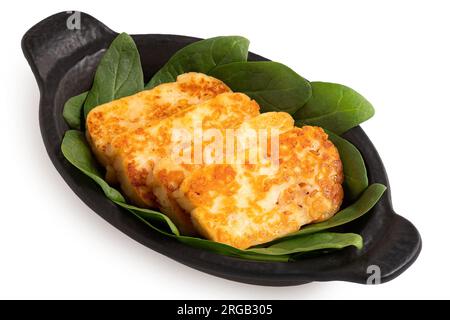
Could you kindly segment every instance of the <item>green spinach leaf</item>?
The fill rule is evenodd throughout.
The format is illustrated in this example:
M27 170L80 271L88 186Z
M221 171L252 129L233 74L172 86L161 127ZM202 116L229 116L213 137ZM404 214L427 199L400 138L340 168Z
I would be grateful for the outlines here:
M312 91L312 95L305 105L295 113L294 118L303 124L319 126L332 131L339 135L367 120L374 115L374 108L364 97L351 88L339 84L323 82L311 82Z
M128 96L143 90L143 73L139 53L137 48L132 38L127 33L120 33L112 42L109 48L103 56L97 68L92 87L87 96L84 106L84 115L86 117L90 110L97 106L125 96Z
M180 235L179 231L175 224L165 215L157 211L149 209L141 208L119 201L114 201L116 204L140 216L145 219L156 220L167 224L172 233L178 236Z
M92 155L82 132L75 130L67 130L64 136L61 147L62 153L69 162L95 181L100 186L107 197L112 200L124 202L125 200L119 191L111 187L100 177L100 173L96 166L94 161L92 161Z
M81 121L83 105L86 99L88 93L87 91L75 96L70 98L65 104L63 110L63 117L71 129L76 129L81 130Z
M245 38L238 36L221 36L195 42L181 49L172 56L169 60L152 78L145 88L149 89L163 83L176 81L176 77L181 74L188 72L199 72L208 74L218 66L229 63L243 61L247 60L249 41Z
M351 201L356 200L369 185L365 164L361 154L355 146L345 139L327 130L326 131L330 139L338 150L343 165L344 179L344 183L343 185L346 198Z
M246 250L246 251L268 255L286 255L303 252L307 252L324 249L341 249L348 246L354 246L358 249L363 248L363 240L360 235L352 233L342 233L320 232L312 234L295 237L280 241L266 248L255 248Z
M182 236L178 236L177 239L181 242L194 247L210 251L221 254L248 259L266 261L289 261L289 255L281 255L276 257L265 254L261 254L257 252L253 252L248 250L241 250L225 244L204 239L192 237Z
M242 62L232 63L220 66L211 71L209 74L223 81L235 92L241 92L246 94L258 102L261 108L261 112L274 111L284 111L293 114L304 105L311 95L311 87L308 81L303 78L285 65L275 62L265 61L263 62Z

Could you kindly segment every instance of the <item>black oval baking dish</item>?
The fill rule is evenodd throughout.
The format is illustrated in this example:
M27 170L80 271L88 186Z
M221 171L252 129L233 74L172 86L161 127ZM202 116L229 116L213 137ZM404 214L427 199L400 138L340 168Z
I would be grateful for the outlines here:
M104 219L129 236L144 245L181 263L213 275L236 281L261 285L279 286L298 285L313 281L325 281L338 280L365 283L372 272L371 265L379 266L381 273L381 282L389 281L403 272L415 261L421 250L421 239L417 230L410 222L393 211L389 189L373 209L361 218L345 226L345 230L361 234L364 240L364 248L358 251L352 247L318 255L307 255L297 262L266 262L246 260L217 254L188 246L151 229L136 218L107 199L97 185L65 160L60 150L61 142L65 131L69 129L62 116L63 106L67 99L89 89L99 60L117 34L100 22L87 14L80 13L80 29L68 28L67 20L71 14L63 11L38 23L25 34L22 40L22 48L36 78L41 93L39 115L41 133L48 153L55 167L75 193L91 208ZM132 36L139 50L146 81L178 50L199 39L185 36L149 34ZM388 186L388 179L382 162L374 146L361 128L357 126L343 135L359 149L366 163L370 183L381 183ZM249 53L249 60L268 60L258 55Z

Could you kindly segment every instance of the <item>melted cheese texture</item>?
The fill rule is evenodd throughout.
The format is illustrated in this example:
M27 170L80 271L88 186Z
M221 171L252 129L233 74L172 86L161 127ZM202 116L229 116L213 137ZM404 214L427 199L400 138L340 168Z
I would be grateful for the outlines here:
M242 249L270 241L295 231L305 224L326 220L337 212L343 199L343 179L342 164L337 150L321 128L308 126L297 129L291 116L283 112L272 112L260 114L258 104L242 93L233 93L219 80L198 73L188 73L178 77L177 82L161 85L153 89L97 107L90 112L87 121L87 136L95 153L107 170L110 181L118 181L127 197L135 204L146 207L157 207L171 218L183 234L200 234L206 238ZM200 128L203 134L212 128L224 138L229 129L237 129L237 137L231 145L234 152L231 159L220 163L206 162L206 154L215 157L217 149L213 149L218 138L214 136L203 137L200 141L200 162L196 162L193 139L178 150L188 154L188 162L174 156L173 132L181 129L185 137L198 137ZM267 133L262 144L260 139L257 145L241 143L249 134L250 130L264 129ZM277 154L273 154L272 146L275 140L278 144ZM250 154L258 154L257 161L250 161ZM279 160L275 165L271 160L277 155ZM243 155L245 161L238 161L238 157ZM271 139L276 135L278 140Z

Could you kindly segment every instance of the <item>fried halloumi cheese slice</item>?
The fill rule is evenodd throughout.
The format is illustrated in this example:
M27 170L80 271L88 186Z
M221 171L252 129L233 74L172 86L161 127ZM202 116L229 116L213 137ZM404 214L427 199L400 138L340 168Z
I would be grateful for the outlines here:
M228 119L229 113L223 112L221 116L227 119L225 124L222 119L217 123L211 123L208 117L203 117L201 125L204 131L200 149L202 159L196 163L193 157L188 158L191 164L181 161L175 161L173 157L166 157L155 164L153 171L153 179L151 183L152 190L161 206L165 208L165 212L173 212L190 218L190 213L193 208L188 203L184 202L179 189L184 179L190 176L199 170L214 163L221 163L227 160L225 146L228 142L227 131L233 129L231 139L234 150L234 155L231 161L233 163L237 161L237 141L234 136L238 130L243 129L271 126L269 127L276 128L280 131L285 131L293 127L293 119L289 114L282 112L271 112L259 115L256 111L258 107L255 102L243 94L235 95L243 106L247 105L252 109L251 114L254 118L247 118L245 122ZM219 150L223 153L220 160L214 157L214 144L219 142ZM208 136L208 129L212 128L220 134L219 140L216 136ZM192 155L192 145L187 145L188 154ZM189 127L186 133L188 135L192 135L193 127ZM221 104L230 105L229 101L222 101Z
M121 135L119 140L113 141L118 152L114 164L114 169L117 173L122 188L129 198L139 205L147 205L149 197L154 196L151 200L155 201L162 212L169 216L183 234L196 234L189 212L182 209L171 196L171 191L176 190L190 172L202 166L202 162L196 164L193 151L188 163L174 159L172 138L175 130L182 130L182 134L195 136L198 129L205 130L209 129L224 130L237 127L247 120L259 115L259 105L244 94L238 93L222 93L213 98L201 103L182 110L175 114L160 121L155 125L145 128L139 128L127 135Z
M293 118L286 113L278 112L271 112L259 116L257 111L259 107L256 103L246 96L242 94L233 94L233 101L230 100L231 95L224 95L225 100L217 98L216 100L222 100L218 104L218 111L223 110L212 117L205 117L197 118L198 123L204 131L204 135L199 149L202 159L196 162L193 155L194 147L190 145L187 146L189 156L188 163L183 161L175 160L173 156L163 158L154 164L152 181L146 180L157 199L160 206L164 212L170 212L176 216L181 216L189 218L188 222L191 226L190 211L189 206L182 207L178 202L179 187L184 179L203 167L209 165L215 161L214 155L212 151L215 143L219 142L219 149L222 151L222 159L218 162L225 161L224 145L226 141L227 130L241 128L243 123L257 125L270 124L275 124L279 130L287 130L293 126ZM246 121L242 122L243 118L237 121L237 117L229 118L232 113L227 112L234 103L237 108L247 109L249 114L245 115ZM191 126L186 126L184 132L187 136L193 136L195 127ZM221 135L219 140L215 136L208 137L208 129L213 129ZM210 120L219 118L219 122ZM249 119L248 115L257 117L250 118ZM221 103L224 107L219 107Z
M338 211L343 198L342 184L343 180L342 166L337 149L328 139L327 135L321 128L308 126L301 128L293 127L289 128L289 121L285 122L286 126L281 127L279 138L279 164L275 166L272 162L260 161L255 164L232 164L210 165L200 168L184 179L176 194L176 200L185 210L190 211L194 225L201 235L208 239L230 245L237 248L244 249L273 240L298 230L303 225L328 219ZM242 126L264 128L264 122L257 117ZM266 123L270 126L276 125L276 121Z
M117 149L113 142L118 136L127 135L139 128L146 128L188 107L208 100L223 92L232 92L222 81L204 74L191 72L179 75L176 82L162 84L150 90L145 90L134 95L122 98L96 107L88 114L86 122L86 129L87 138L95 155L99 161L106 169L106 180L111 183L116 183L117 179L113 164Z

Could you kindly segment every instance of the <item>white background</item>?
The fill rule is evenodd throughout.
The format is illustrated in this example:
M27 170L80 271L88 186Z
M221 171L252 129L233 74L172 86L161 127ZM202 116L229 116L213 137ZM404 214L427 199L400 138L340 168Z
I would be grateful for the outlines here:
M168 1L117 2L93 1L16 1L2 2L0 22L2 35L0 57L1 122L0 193L0 298L102 298L213 299L242 298L255 299L358 298L450 298L449 255L449 146L450 8L447 1L304 1ZM79 10L89 13L115 30L131 33L167 33L206 37L235 34L246 36L251 40L251 50L269 58L286 64L308 79L342 83L353 87L369 99L376 108L376 116L362 125L380 152L389 174L395 210L412 221L420 231L424 241L422 253L415 264L397 279L379 286L366 286L341 282L316 283L295 287L274 288L254 286L232 282L205 274L175 262L135 242L104 221L78 199L55 170L46 153L38 127L38 87L20 49L20 38L33 24L54 13L71 9Z

